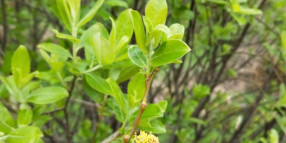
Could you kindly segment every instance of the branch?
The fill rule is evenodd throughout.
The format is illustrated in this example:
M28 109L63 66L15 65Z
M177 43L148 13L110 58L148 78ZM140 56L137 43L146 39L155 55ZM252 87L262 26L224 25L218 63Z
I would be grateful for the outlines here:
M100 143L109 143L116 139L120 134L118 129L116 132L115 132L107 138Z
M141 117L147 106L147 100L151 84L152 84L152 81L155 75L159 70L159 68L157 68L152 72L151 76L146 75L146 79L145 83L146 87L144 88L146 88L145 92L144 97L141 103L140 110L133 124L133 126L131 130L129 135L125 135L124 138L124 143L128 143L132 137L135 132L135 131L138 126L140 122Z
M4 55L5 48L6 46L8 30L6 15L5 1L3 0L1 0L1 11L2 15L3 31L3 37L0 51L0 55Z
M71 83L71 85L68 92L69 94L69 95L65 103L65 105L63 109L65 116L65 125L66 135L67 143L71 143L71 139L72 137L69 126L69 118L67 108L72 95L73 90L75 85L75 82L77 77L75 75Z

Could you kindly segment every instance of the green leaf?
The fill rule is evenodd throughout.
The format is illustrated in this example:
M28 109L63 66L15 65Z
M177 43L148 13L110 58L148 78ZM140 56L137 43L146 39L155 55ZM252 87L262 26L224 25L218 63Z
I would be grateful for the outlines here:
M144 96L145 90L145 80L146 82L145 75L143 73L139 73L137 74L132 78L128 84L128 98L129 104L132 108L133 107L139 104L142 100ZM149 106L148 104L147 109Z
M194 17L194 11L193 13L190 9L189 11L189 8L185 6L180 6L182 7L176 8L174 9L173 12L174 17L178 19L187 20L192 20Z
M161 117L163 117L165 111L167 107L167 101L163 100L164 101L161 101L155 104L149 104L143 113L141 118L144 119L151 119Z
M12 131L8 134L8 138L5 141L5 142L10 143L37 143L43 135L41 131L38 127L30 126L26 127L24 127L16 129Z
M128 8L128 3L122 0L108 0L104 3L112 7L117 7L115 6L126 8Z
M96 23L85 31L84 32L80 40L81 41L79 45L79 47L84 47L85 54L85 58L90 62L94 59L95 55L94 51L93 53L94 42L94 38L92 38L96 33L100 33L100 37L101 36L104 38L108 39L109 35L108 32L104 26L100 23Z
M2 105L1 101L0 103L0 132L7 133L9 132L13 129L14 125L14 120L10 113L9 112L4 105Z
M193 90L193 96L196 98L200 99L210 94L210 90L209 86L205 85L197 84L195 84L192 90Z
M101 37L100 33L96 33L96 34L89 38L93 38L89 41L92 43L89 43L92 47L94 53L99 64L102 65L108 65L114 62L115 58L116 58L116 54L114 49L109 42L109 41L104 38Z
M149 0L149 1L146 6L145 11L146 17L147 17L151 20L153 27L154 27L159 24L165 24L165 23L167 16L168 7L167 6L166 0Z
M133 27L131 19L129 14L129 10L126 10L121 13L120 14L116 20L114 25L113 26L111 33L113 33L115 34L114 41L110 44L114 47L118 47L118 45L123 37L125 36L128 37L128 41L126 42L129 42L133 33ZM117 49L117 51L121 51L121 49ZM115 29L114 27L115 25Z
M109 85L107 81L106 83L106 80L102 78L98 75L91 74L87 74L85 77L88 84L93 88L102 93L106 94L110 94L112 93L110 85Z
M268 132L269 138L269 143L279 143L279 136L278 132L274 129L271 129L269 133Z
M142 120L140 123L139 127L140 129L145 131L154 133L159 134L165 133L166 131L165 125L161 122L158 120Z
M71 35L66 34L58 32L58 31L54 29L52 30L56 35L56 37L63 39L65 39L75 43L79 43L80 40L75 37Z
M12 72L15 82L18 87L22 88L26 83L23 83L22 79L29 75L30 71L30 59L29 54L27 50L24 46L20 45L18 48L14 53L12 58L11 67Z
M147 59L138 47L139 46L131 46L128 50L128 55L131 61L136 65L142 68L146 68L147 66Z
M259 15L263 14L261 10L252 8L241 7L239 11L238 12L238 13L248 15Z
M145 33L144 28L141 17L139 13L140 12L138 12L134 10L130 10L130 14L131 16L132 22L134 29L135 34L136 42L138 46L142 51L145 54L147 54L148 50L145 45Z
M105 0L98 0L96 3L88 13L80 20L78 24L78 28L84 25L92 19L98 10L102 5L104 1Z
M169 39L175 39L182 40L182 37L183 39L185 29L183 25L179 24L175 23L177 24L172 24L170 27L170 35Z
M3 83L7 89L9 91L10 95L14 96L18 102L23 102L22 100L22 96L18 93L20 93L20 91L17 86L13 77L14 76L7 77L7 78L0 76L0 79Z
M70 57L71 58L72 56L69 51L58 45L51 43L41 43L43 44L39 44L38 47L39 48L54 54L59 55L57 56L62 56L64 58Z
M166 41L170 34L170 30L167 26L162 24L158 24L153 30L151 34L147 40L146 43L148 45L150 44L151 40L153 40L152 47L155 48L156 48L161 41Z
M122 92L120 88L116 82L116 80L115 82L112 78L108 78L107 81L109 84L111 88L112 92L112 94L111 94L115 99L120 108L123 112L123 113L127 114L127 110L128 108L126 102L126 101Z
M118 83L120 83L129 79L139 72L140 70L140 68L139 67L134 65L135 66L132 66L125 68L122 70L121 71L117 80Z
M56 102L68 96L68 93L66 89L62 87L56 86L49 86L51 87L46 87L40 88L32 92L31 95L26 98L26 101L31 102L37 104L48 104Z
M79 19L80 15L80 12L81 0L69 0L67 1L69 5L72 18L75 23L77 23Z
M72 18L70 12L70 11L66 2L66 0L56 0L56 4L57 8L56 11L57 9L56 13L58 13L59 17L68 30L71 32L71 28Z
M31 109L23 109L18 112L18 116L17 120L18 126L21 126L19 127L29 125L31 122L33 117L33 113Z
M226 5L227 3L227 1L223 0L206 0L209 2L216 3L217 4Z
M157 50L156 48L156 50L153 56L152 55L151 63L153 67L156 67L170 63L177 60L183 56L190 51L190 48L183 42L179 40L168 40L165 42L161 44Z

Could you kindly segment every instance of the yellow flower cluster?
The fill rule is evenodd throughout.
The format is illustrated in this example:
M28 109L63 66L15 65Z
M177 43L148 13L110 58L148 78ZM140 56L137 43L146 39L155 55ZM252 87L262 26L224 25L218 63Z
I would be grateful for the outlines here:
M136 143L159 143L159 141L158 137L155 136L151 133L149 133L149 134L143 131L140 131L140 134L138 135L137 136L135 132L134 141Z

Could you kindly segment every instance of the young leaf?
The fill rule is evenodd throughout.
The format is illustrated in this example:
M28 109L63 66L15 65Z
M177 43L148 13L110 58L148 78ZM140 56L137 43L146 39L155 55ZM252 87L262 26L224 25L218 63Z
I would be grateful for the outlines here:
M48 104L56 102L68 96L68 93L66 89L62 87L56 86L49 86L51 87L46 87L40 88L32 92L31 95L26 98L27 103L28 102L31 102L37 104Z
M111 88L112 92L112 94L111 94L115 99L120 108L123 112L123 113L127 114L127 107L128 109L126 102L126 101L123 94L122 93L120 88L116 82L111 78L108 78L107 81L109 84Z
M146 120L142 120L140 123L139 128L145 131L146 131L159 134L167 132L166 131L166 129L164 124L158 120L152 120L144 119Z
M138 47L139 46L131 46L128 50L128 55L131 61L136 65L142 68L146 68L147 66L147 59Z
M14 120L10 113L9 112L4 105L2 105L1 101L0 103L0 132L7 133L9 132L13 129L14 125Z
M130 13L133 26L135 34L136 42L138 46L142 51L145 54L147 54L148 51L145 45L145 33L144 28L141 17L139 13L139 12L132 10L130 10Z
M115 47L117 52L115 53L119 53L124 49L120 49L119 46L119 44L121 44L120 47L122 48L126 46L122 46L122 44L125 45L129 42L133 33L133 27L129 12L129 10L125 10L119 15L115 22L112 21L112 28L110 42L113 47ZM123 39L128 39L126 40L122 40L123 37L126 37ZM121 43L124 41L125 41L125 43Z
M17 120L18 126L21 126L19 127L29 125L31 122L33 117L33 113L31 109L23 109L18 112L18 116Z
M185 29L183 25L178 24L174 24L170 26L170 35L169 39L175 39L182 40L182 39L184 35L184 31Z
M112 92L110 86L106 80L97 75L89 74L88 73L85 77L88 84L93 88L102 93L107 94L111 94Z
M258 9L251 8L241 7L239 12L237 12L242 14L249 15L261 15L262 13L262 11Z
M156 67L170 63L171 63L176 60L180 58L190 51L190 48L183 42L179 40L168 40L161 45L159 47L155 52L152 57L151 62L152 66L155 67Z
M90 62L95 58L95 53L93 52L94 40L92 37L97 33L100 33L100 36L107 39L109 38L109 36L108 32L104 26L100 23L96 23L85 31L84 32L80 40L81 41L79 45L79 47L84 47L85 54L85 58Z
M21 88L25 83L22 83L22 79L26 77L30 72L30 59L29 54L27 50L24 46L20 45L22 46L17 47L19 48L14 52L12 59L11 66L12 73L15 81L17 85L17 86Z
M70 14L70 11L66 2L66 0L56 0L56 7L57 5L56 13L60 14L59 15L59 17L68 30L71 32L71 28L72 18Z
M67 1L69 5L72 18L75 23L77 23L79 19L80 15L80 12L81 0L69 0Z
M58 32L57 30L53 29L52 31L57 35L55 36L62 39L66 39L72 42L79 43L80 40L75 37L71 35L66 34Z
M126 8L128 8L128 3L126 1L120 0L107 0L105 3L110 6L113 7L117 7L115 6Z
M43 135L41 131L38 127L32 126L26 126L28 127L24 127L16 129L12 131L8 134L8 138L5 141L5 142L10 143L37 143Z
M165 23L167 16L167 12L168 8L167 5L166 0L149 0L149 1L146 6L145 12L146 16L147 17L151 20L153 27L154 27L159 24L165 24Z
M64 58L70 57L70 58L72 57L69 51L58 45L51 43L41 43L43 44L39 44L38 47L39 48L49 52L55 54L59 56L62 56Z
M98 0L96 3L88 13L80 20L78 24L78 28L84 25L92 19L98 10L102 5L104 1L105 0Z
M145 89L145 75L141 73L136 74L133 78L132 78L128 84L128 98L129 104L132 106L130 107L134 107L134 106L139 104L143 98L144 97ZM148 104L148 106L147 109L149 106Z
M167 101L164 100L155 104L149 104L142 115L141 119L142 118L143 119L150 119L154 118L163 117L165 111L167 107Z

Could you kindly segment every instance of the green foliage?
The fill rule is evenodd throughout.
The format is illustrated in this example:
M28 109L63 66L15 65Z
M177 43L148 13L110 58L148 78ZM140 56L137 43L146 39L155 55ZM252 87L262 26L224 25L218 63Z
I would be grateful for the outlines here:
M255 142L276 143L285 141L286 125L286 90L285 86L286 56L285 8L286 4L284 0L269 1L231 0L150 0L146 1L132 0L61 0L21 1L14 0L1 2L0 38L0 143L81 142L133 142L132 137L139 130L152 133L159 137L160 142L176 142L180 143L193 142Z

